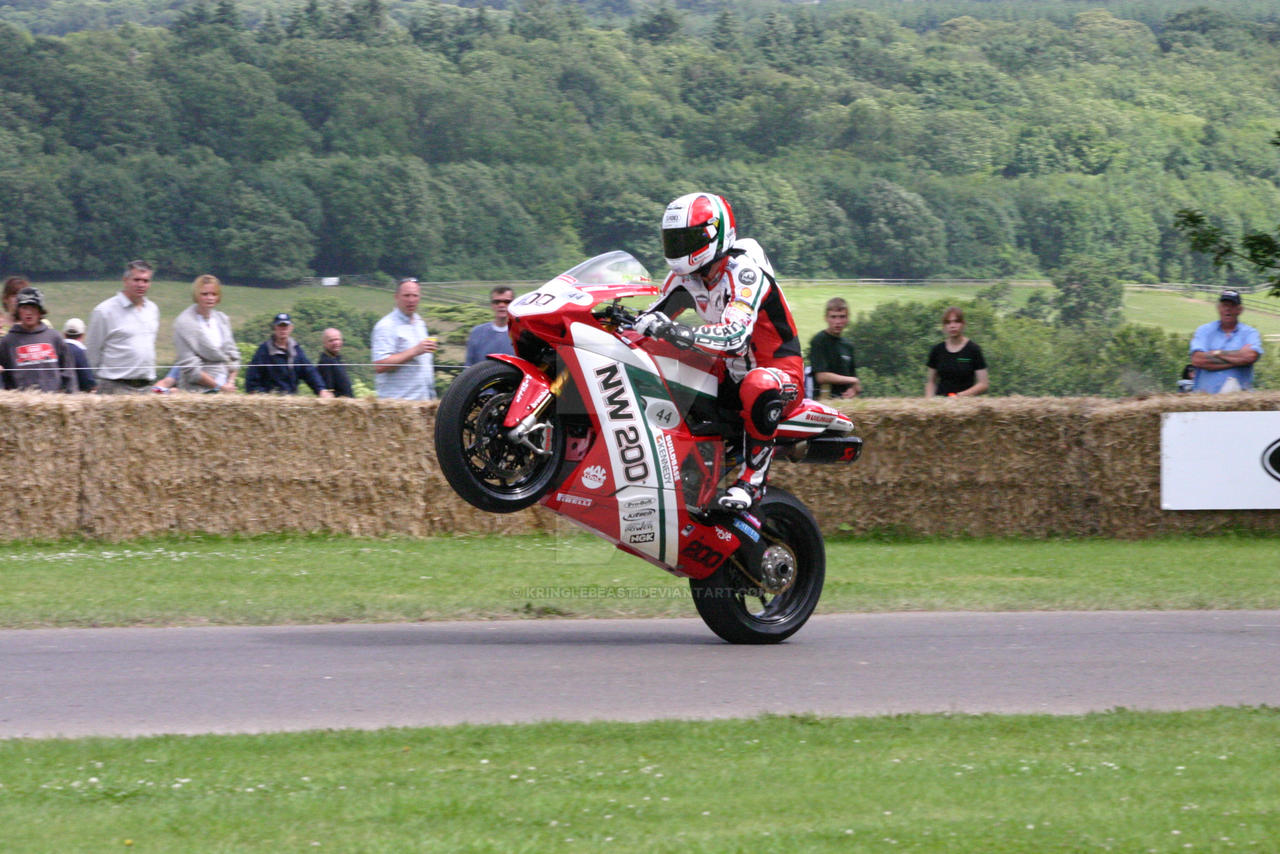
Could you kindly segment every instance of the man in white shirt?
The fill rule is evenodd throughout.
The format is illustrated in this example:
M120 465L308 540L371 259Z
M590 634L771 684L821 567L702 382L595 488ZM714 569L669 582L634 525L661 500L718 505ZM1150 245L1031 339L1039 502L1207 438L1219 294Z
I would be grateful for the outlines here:
M428 335L426 323L417 313L420 297L420 286L415 278L404 278L398 284L395 296L396 308L375 324L371 338L371 353L375 371L375 386L379 397L415 400L435 399L433 355L438 348L436 340Z
M131 261L125 268L121 292L96 305L91 315L86 335L86 349L89 361L98 380L98 391L103 394L146 393L156 381L155 343L159 325L159 311L155 303L146 298L152 279L152 266L144 261Z

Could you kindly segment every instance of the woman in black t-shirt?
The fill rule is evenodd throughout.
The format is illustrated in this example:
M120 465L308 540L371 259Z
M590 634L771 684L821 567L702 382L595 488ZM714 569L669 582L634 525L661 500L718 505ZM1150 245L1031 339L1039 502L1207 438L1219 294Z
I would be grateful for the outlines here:
M950 307L943 313L942 328L947 340L934 346L930 351L927 362L928 371L925 387L925 397L946 396L974 396L984 393L989 387L987 367L980 347L964 335L965 323L962 311L956 307Z

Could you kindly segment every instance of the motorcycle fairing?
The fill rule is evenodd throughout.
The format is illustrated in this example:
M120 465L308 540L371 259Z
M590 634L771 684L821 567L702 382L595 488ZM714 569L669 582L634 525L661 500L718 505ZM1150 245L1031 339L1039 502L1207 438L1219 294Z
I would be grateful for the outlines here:
M584 323L573 323L568 330L572 345L561 349L561 362L571 371L580 393L592 403L588 408L600 438L564 480L559 490L543 499L543 503L612 541L615 545L679 575L702 578L714 571L738 546L738 537L725 528L691 519L681 486L681 460L697 451L676 404L664 386L656 361L642 349L631 347L613 335Z

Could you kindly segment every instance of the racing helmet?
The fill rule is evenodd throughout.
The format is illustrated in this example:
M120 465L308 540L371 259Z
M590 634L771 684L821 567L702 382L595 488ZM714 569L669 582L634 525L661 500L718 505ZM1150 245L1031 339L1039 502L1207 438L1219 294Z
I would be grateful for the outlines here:
M708 264L721 258L733 247L736 237L734 215L728 202L721 196L703 192L696 192L679 197L668 205L663 216L661 230L664 259L674 272L681 275L689 275Z

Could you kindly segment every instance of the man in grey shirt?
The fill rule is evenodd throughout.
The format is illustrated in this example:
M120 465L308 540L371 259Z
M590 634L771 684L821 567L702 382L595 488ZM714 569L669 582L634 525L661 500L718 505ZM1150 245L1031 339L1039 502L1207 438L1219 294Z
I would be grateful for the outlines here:
M509 286L499 285L492 288L490 294L490 304L494 320L474 326L468 337L464 365L469 367L482 361L491 353L515 354L508 330L509 306L514 298L514 292Z
M90 364L97 376L99 394L146 393L156 381L155 343L159 325L159 311L155 303L146 298L152 279L152 266L144 261L131 261L125 268L121 292L96 305L91 315L86 336L86 348Z

